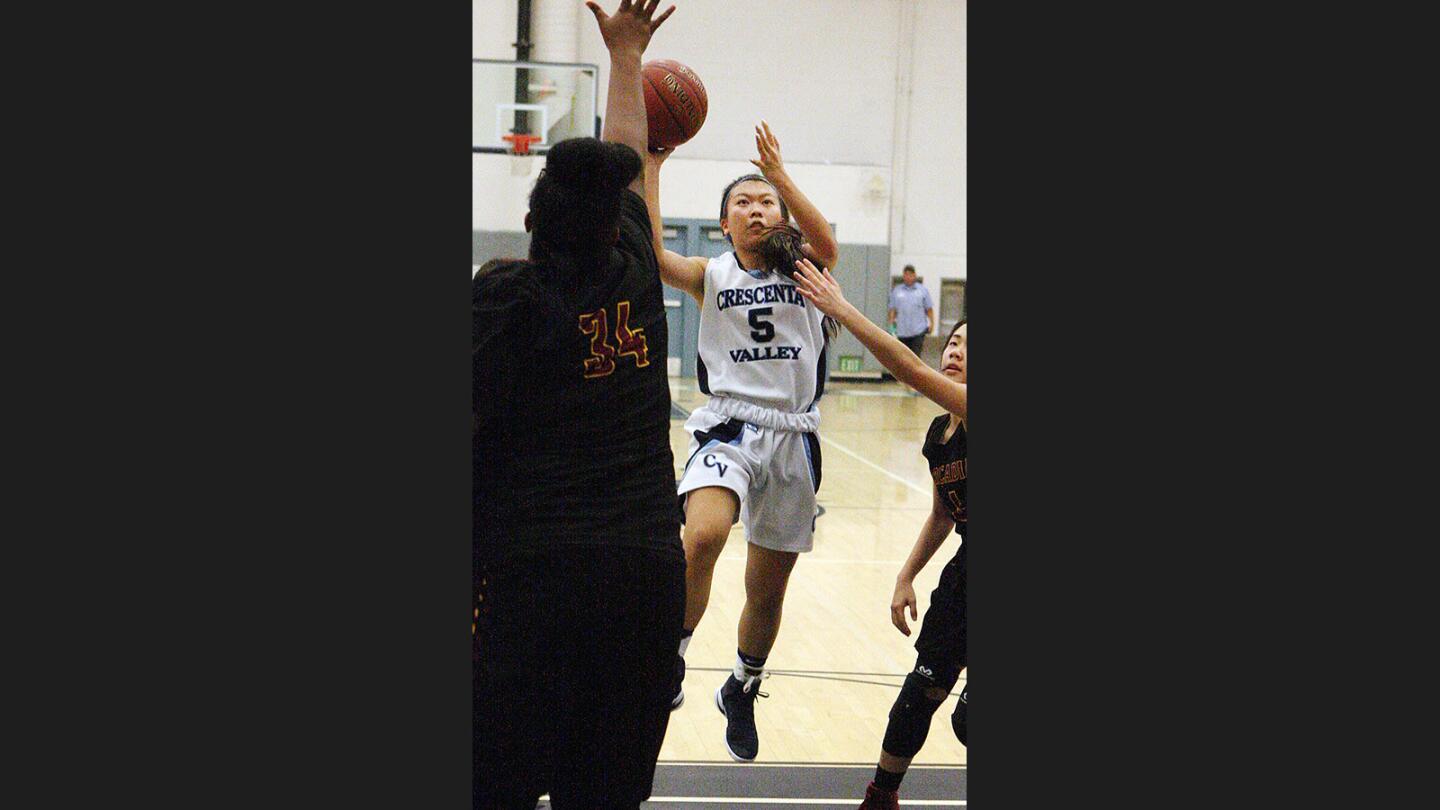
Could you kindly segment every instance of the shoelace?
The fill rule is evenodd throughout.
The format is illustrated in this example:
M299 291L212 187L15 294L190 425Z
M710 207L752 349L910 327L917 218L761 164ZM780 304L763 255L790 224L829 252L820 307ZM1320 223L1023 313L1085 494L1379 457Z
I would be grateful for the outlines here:
M769 698L768 693L760 692L758 689L759 682L770 677L769 671L762 671L760 675L754 676L747 676L742 685L742 694L749 693L755 687L755 696Z

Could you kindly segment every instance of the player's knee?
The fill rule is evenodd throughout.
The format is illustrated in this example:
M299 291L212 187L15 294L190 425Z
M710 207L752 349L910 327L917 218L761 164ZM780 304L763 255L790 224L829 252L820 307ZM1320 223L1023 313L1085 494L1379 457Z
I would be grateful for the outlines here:
M955 711L952 715L952 726L960 742L968 748L967 733L968 683L962 691Z
M713 563L723 549L729 534L729 526L722 526L713 521L701 521L687 522L683 536L683 542L687 552L687 558L692 556L701 562L707 561Z
M919 752L927 737L932 717L948 693L948 689L936 685L934 679L913 671L906 678L904 685L891 710L883 743L884 751L898 757L912 757Z
M921 657L917 662L913 675L921 676L927 685L927 690L933 690L933 696L938 700L944 700L949 694L958 681L961 668L947 661L943 661L937 664L934 660Z

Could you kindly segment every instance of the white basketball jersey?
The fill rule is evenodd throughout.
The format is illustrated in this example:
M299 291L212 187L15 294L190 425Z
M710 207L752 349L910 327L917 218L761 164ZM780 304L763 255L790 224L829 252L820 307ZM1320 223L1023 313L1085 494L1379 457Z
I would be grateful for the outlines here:
M793 282L777 272L744 270L733 251L709 260L705 269L703 302L700 308L698 382L704 394L732 397L788 413L805 413L823 392L825 363L824 358L823 314L804 299Z

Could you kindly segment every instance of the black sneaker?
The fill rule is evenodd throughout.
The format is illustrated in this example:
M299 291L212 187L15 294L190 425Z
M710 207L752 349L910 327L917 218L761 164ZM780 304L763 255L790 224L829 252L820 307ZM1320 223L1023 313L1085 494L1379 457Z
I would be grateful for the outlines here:
M716 693L716 706L727 719L725 741L728 752L734 760L744 762L754 761L758 753L758 736L754 719L754 702L757 697L769 697L758 691L758 684L766 675L747 677L743 683L731 674Z
M675 692L670 705L670 710L673 711L679 708L684 702L683 681L685 673L685 662L683 657L677 654L674 681Z

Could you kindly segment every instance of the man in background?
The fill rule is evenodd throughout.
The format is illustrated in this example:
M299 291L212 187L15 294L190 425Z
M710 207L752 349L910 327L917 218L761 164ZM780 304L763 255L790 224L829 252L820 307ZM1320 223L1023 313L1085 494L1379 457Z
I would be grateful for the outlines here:
M933 329L933 303L927 288L917 283L917 275L913 265L905 265L902 274L902 283L893 287L889 294L888 321L891 332L917 356L921 356L925 338Z

